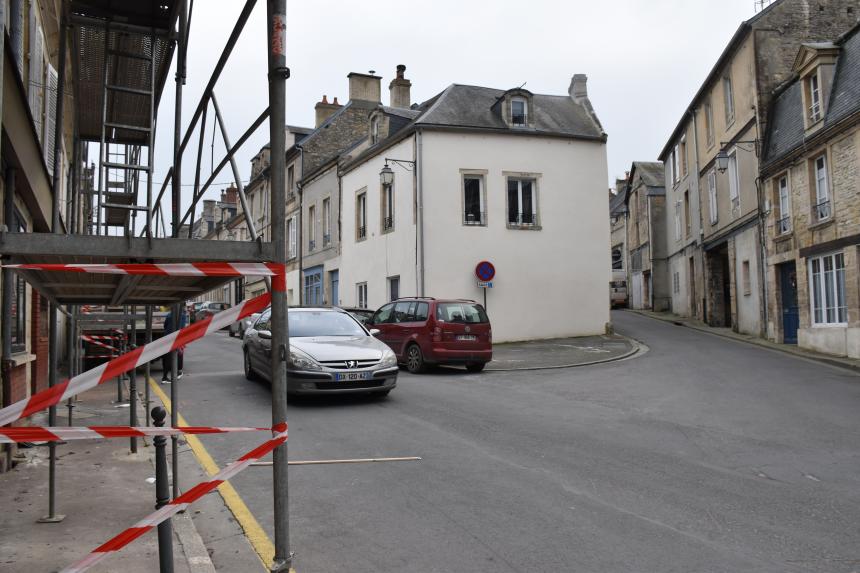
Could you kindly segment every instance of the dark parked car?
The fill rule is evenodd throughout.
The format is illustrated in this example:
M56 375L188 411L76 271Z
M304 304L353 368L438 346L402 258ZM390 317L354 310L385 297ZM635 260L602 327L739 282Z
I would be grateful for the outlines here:
M480 372L492 358L492 333L490 321L482 305L470 300L439 300L432 298L402 298L383 306L375 312L367 326L379 330L378 339L386 343L394 352L399 362L404 363L411 373L422 372L428 364L462 364L471 372Z
M231 306L227 303L221 302L207 302L202 304L200 308L195 311L194 322L203 320L210 316L227 309Z
M396 385L398 370L397 359L389 348L377 339L350 314L338 308L316 307L294 307L289 309L290 350L287 365L288 373L288 394L370 393L385 397ZM258 375L269 379L271 354L270 310L267 309L253 325L246 330L243 343L245 377L251 379Z
M374 314L374 310L365 308L349 308L341 307L342 309L349 313L360 322L365 326Z

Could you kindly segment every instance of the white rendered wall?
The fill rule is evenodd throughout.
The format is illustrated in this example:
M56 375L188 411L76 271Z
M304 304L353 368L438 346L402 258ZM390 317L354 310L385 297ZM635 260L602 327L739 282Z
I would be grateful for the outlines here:
M497 271L493 289L489 290L487 304L495 342L601 334L610 320L608 284L611 272L606 261L611 242L606 185L608 177L605 143L556 138L466 133L425 132L423 139L423 194L424 202L426 295L441 298L466 298L482 301L483 291L475 284L474 267L480 260L491 260ZM514 174L537 177L540 230L507 229L507 204L506 175ZM463 226L461 170L485 170L487 226ZM373 168L377 175L381 164Z
M388 301L388 277L400 276L400 296L414 296L418 294L416 288L416 228L415 221L413 172L390 163L395 174L394 189L394 230L387 233L381 233L381 193L380 174L386 157L412 161L414 139L410 137L383 152L342 177L340 282L339 287L340 305L349 307L358 305L356 285L365 281L368 286L368 307L375 309ZM367 238L362 241L356 241L356 196L361 189L367 189Z

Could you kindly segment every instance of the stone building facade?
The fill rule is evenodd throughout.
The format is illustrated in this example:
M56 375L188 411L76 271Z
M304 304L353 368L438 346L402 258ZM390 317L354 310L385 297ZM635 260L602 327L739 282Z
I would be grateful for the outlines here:
M667 282L665 224L665 190L663 180L663 164L651 162L633 162L626 184L626 207L628 268L628 303L631 308L664 311L669 309L670 298Z
M762 176L764 194L769 207L767 214L769 317L767 338L830 354L860 358L860 180L860 26L856 26L842 37L801 45L792 68L794 77L775 93L765 140Z
M676 205L688 193L690 221L684 220L687 210L683 202L680 215L671 206L667 211L667 224L670 234L679 217L684 232L669 244L670 267L673 283L677 275L680 284L672 299L674 311L701 318L713 326L725 326L747 334L764 335L769 319L767 283L764 279L767 257L759 181L760 137L767 125L767 111L774 89L791 76L794 57L802 43L832 38L851 28L858 19L856 0L777 0L749 20L742 23L690 104L659 156L666 163L666 193ZM699 233L695 232L698 217Z

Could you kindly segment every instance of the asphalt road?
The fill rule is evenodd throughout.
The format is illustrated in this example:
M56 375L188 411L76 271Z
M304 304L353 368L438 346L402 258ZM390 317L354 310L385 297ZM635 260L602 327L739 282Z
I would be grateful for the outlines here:
M401 371L399 385L386 400L346 399L305 400L289 406L291 460L408 456L422 456L418 462L291 467L290 472L291 540L299 573L480 572L860 572L860 378L853 373L616 310L612 317L618 331L646 343L651 350L641 357L598 366L538 372L469 374L454 368L416 377ZM269 386L243 379L239 341L221 333L187 349L179 402L190 425L267 425L271 419ZM271 469L251 467L232 482L265 529L272 535ZM207 436L204 443L221 466L257 444L260 435Z

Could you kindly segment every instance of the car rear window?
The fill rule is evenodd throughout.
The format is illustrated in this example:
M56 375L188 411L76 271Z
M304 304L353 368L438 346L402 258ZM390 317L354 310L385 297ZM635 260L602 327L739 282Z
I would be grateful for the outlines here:
M436 309L436 319L442 321L456 323L487 323L489 320L483 307L477 303L461 302L451 303L438 303Z

